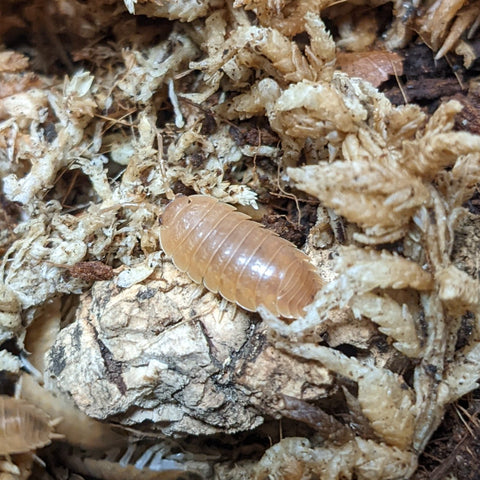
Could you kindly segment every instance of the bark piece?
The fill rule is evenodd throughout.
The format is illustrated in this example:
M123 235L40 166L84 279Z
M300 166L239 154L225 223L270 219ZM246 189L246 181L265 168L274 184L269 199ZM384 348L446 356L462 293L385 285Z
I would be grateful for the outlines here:
M115 420L126 425L139 424L147 421L161 426L164 434L210 434L218 432L230 433L251 429L263 422L262 413L274 414L280 406L280 394L294 395L304 400L326 396L332 379L323 367L296 361L268 346L263 334L244 311L229 304L221 310L218 297L204 291L182 274L170 262L165 262L154 280L123 289L109 281L97 282L89 293L83 295L74 323L61 330L47 357L47 376L55 378L58 388L70 394L81 410L94 418Z

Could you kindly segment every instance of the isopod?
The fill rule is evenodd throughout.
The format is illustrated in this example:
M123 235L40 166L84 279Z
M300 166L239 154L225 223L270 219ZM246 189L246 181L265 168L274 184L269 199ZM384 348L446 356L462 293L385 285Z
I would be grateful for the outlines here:
M167 206L161 218L160 241L163 250L173 261L177 268L187 273L194 282L204 284L206 288L249 311L256 311L262 305L273 314L287 318L298 318L304 314L304 308L312 302L322 283L306 255L289 242L255 222L247 215L239 212L232 206L205 195L177 196Z
M5 395L0 395L0 455L6 455L22 453L33 451L50 443L52 438L58 437L51 431L53 430L52 423L47 414L35 406L23 400Z

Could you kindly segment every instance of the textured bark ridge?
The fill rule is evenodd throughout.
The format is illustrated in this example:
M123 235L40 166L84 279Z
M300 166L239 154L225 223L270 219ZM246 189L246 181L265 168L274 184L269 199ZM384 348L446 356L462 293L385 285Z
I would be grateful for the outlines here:
M97 282L89 293L83 294L74 322L60 332L48 355L47 372L60 389L70 394L79 408L92 417L118 421L125 425L136 425L147 422L150 429L161 429L163 433L192 434L232 433L252 429L263 422L263 413L278 415L281 394L316 399L324 397L333 379L324 368L311 362L301 363L269 346L258 318L252 321L246 313L230 304L219 305L216 297L178 273L171 263L165 262L153 280L124 289L109 281Z

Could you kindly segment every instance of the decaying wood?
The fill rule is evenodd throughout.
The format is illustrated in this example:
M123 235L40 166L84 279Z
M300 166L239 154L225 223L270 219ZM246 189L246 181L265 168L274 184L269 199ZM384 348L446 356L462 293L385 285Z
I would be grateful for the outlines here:
M125 289L118 288L111 282L100 282L83 298L74 323L62 330L48 355L46 374L54 378L58 387L69 394L83 411L94 418L116 420L125 425L136 425L148 421L154 426L161 422L163 433L204 434L249 430L262 423L262 414L274 414L282 393L307 398L323 398L329 390L332 379L324 368L310 364L293 364L289 357L269 348L265 341L265 334L258 322L252 322L244 312L229 304L222 308L212 302L213 295L204 291L178 272L170 262L165 262L154 280ZM311 385L307 396L302 389L307 381ZM277 379L271 382L273 370ZM288 377L286 372L296 373Z

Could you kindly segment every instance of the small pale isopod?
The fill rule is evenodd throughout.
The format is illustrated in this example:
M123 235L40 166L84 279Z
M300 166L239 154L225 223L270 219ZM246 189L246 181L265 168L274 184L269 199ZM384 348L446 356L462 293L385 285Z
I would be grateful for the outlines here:
M237 211L231 206L204 195L178 196L168 204L163 214L160 240L162 248L180 270L186 272L193 281L204 284L209 290L215 293L219 292L224 298L239 305L248 311L255 311L262 305L275 315L287 318L298 318L304 314L304 308L312 302L322 283L306 255L289 242L251 220L249 216Z
M52 423L47 414L35 406L23 400L3 395L0 395L0 455L5 455L23 453L33 451L50 443L52 438L59 437L53 433Z

